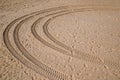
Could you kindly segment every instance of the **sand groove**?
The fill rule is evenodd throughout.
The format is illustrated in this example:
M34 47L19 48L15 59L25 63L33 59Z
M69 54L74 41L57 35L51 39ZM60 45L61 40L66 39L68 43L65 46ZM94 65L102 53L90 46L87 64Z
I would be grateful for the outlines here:
M53 49L63 53L63 54L74 57L80 59L90 62L100 65L106 65L110 67L111 68L111 67L117 69L119 69L120 66L119 65L115 66L115 65L116 64L120 64L118 63L116 63L115 62L104 59L106 61L102 62L99 58L99 57L88 54L77 50L73 49L70 47L64 44L53 37L48 30L48 26L51 21L60 16L71 13L77 12L92 11L95 10L93 11L97 10L106 10L104 9L98 8L100 9L96 8L98 9L94 8L96 9L93 8L93 10L90 8L86 8L84 9L85 8L78 10L80 9L74 9L71 11L67 13L64 13L53 16L46 21L43 26L43 30L46 36L55 43L60 46L64 48L64 49L55 46L51 44L44 40L44 43L43 40L37 33L35 29L35 25L36 27L37 23L41 22L39 21L42 20L44 17L40 18L34 22L34 23L31 29L34 36L40 41L47 46L53 48ZM67 50L74 53L74 55L72 55L65 51L65 49L64 51L65 48ZM48 15L47 15L45 17L50 16ZM53 14L49 14L51 15L55 15ZM114 64L114 65L110 66L112 64Z
M78 6L65 6L61 7L53 8L48 9L35 12L32 13L21 17L16 19L9 24L6 28L3 34L4 40L5 43L8 49L12 54L15 57L21 62L28 67L44 76L50 79L51 80L70 80L68 75L65 74L54 69L53 69L40 61L37 60L37 59L30 55L30 54L25 48L20 41L19 36L19 30L22 25L23 24L28 20L29 20L33 17L37 15L49 12L53 12L56 11L58 12L48 14L39 18L38 20L33 23L31 27L31 31L35 37L36 38L41 41L41 42L47 46L64 54L70 56L80 59L88 61L92 63L100 64L103 65L107 65L111 67L112 64L113 66L112 68L116 68L116 64L117 65L117 69L119 69L120 64L115 63L113 61L109 61L105 60L104 63L100 61L100 60L97 56L93 56L88 54L81 53L80 51L74 50L68 46L59 41L52 36L49 32L47 27L50 22L57 17L71 13L75 12L79 12L95 10L119 10L119 8L110 7L100 7L98 6L89 8L85 7L81 6L83 7L76 5ZM46 41L40 37L37 33L35 29L36 24L40 22L38 21L48 16L53 16L50 18L44 23L43 28L44 32L49 39L58 45L64 48L64 49L57 47L54 45ZM13 25L17 25L16 26L14 30L13 37L14 35L14 41L17 47L23 54L27 59L23 58L15 49L12 45L9 39L8 33L9 35L9 30L11 29ZM70 51L76 54L74 55L72 55L68 53ZM17 24L15 23L20 22ZM76 55L79 54L81 55ZM79 7L81 8L78 8ZM114 65L115 64L115 67Z

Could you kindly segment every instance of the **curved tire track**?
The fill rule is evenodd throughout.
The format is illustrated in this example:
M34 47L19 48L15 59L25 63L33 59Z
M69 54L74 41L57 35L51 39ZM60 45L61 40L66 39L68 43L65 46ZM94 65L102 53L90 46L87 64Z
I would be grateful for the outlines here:
M8 37L9 31L13 25L22 19L26 17L28 17L19 23L22 23L26 20L32 17L41 13L49 12L53 10L53 11L62 8L60 7L56 7L58 8L53 8L41 11L31 13L31 14L26 15L14 20L14 21L9 24L3 33L4 42L8 49L12 54L14 57L15 57L21 62L28 67L37 72L45 76L46 77L47 77L52 80L68 80L68 77L67 76L57 72L58 71L53 70L49 67L46 67L46 65L41 63L41 66L40 64L37 65L40 65L39 67L35 65L34 65L20 55L19 54L13 47L9 39L9 35ZM37 60L33 60L34 58L30 55L26 53L23 55L28 57L27 58L34 62L35 61ZM27 52L22 50L23 52L21 53L25 52ZM32 16L29 15L34 15ZM29 17L26 16L31 16ZM14 36L15 38L15 35Z
M75 49L73 49L70 47L57 40L56 38L52 36L48 30L48 26L50 22L59 16L60 16L62 15L59 15L55 16L49 19L45 22L43 26L43 30L46 36L52 41L58 45L69 51L74 52L74 55L71 56L74 57L85 60L90 62L99 64L99 65L103 64L101 65L106 65L110 68L112 68L120 70L120 63L119 62L117 63L111 60L108 60L104 58L103 62L100 62L102 61L98 58L100 57L89 55L91 54L87 54L79 51ZM85 11L87 11L86 9Z
M74 5L76 6L65 6L53 8L48 9L35 12L34 12L30 14L28 14L16 19L13 21L8 25L3 33L4 42L8 49L12 54L15 58L16 58L26 66L30 68L40 74L44 76L45 77L49 78L51 80L69 80L69 76L65 75L64 74L53 69L39 61L37 59L30 55L28 51L24 48L19 39L19 30L23 23L24 23L28 20L37 15L42 14L49 12L59 11L59 9L62 13L63 12L65 11L65 12L70 13L68 12L67 11L71 10L69 11L74 12L75 9L73 9L79 6L77 5L78 6ZM9 31L12 27L12 26L16 24L18 22L19 22L15 28L14 31L14 35L13 33L15 43L20 51L21 51L26 58L23 58L15 49L12 45L9 39L9 35L8 37ZM55 45L50 44L49 46L49 43L43 39L41 39L41 42L48 46L49 47L53 48L54 49L59 51L60 52L68 55L65 50L62 49L54 46ZM31 29L33 29L34 36L35 36L39 37L40 36L35 34L37 34L34 28L34 26L38 23L40 19L36 21L37 22L33 24ZM61 13L59 12L57 13L49 14L46 16L45 17L55 14ZM51 17L48 21L48 25L49 24L49 20L53 19ZM91 55L88 55L88 59L89 61L89 56ZM61 16L60 14L59 16ZM81 58L83 58L82 56Z
M66 76L52 69L46 65L42 63L32 56L30 54L24 47L20 41L19 36L18 32L19 34L19 30L23 23L24 23L30 19L32 17L29 17L23 20L18 24L17 25L15 28L13 36L14 36L14 40L18 48L23 54L26 58L27 58L33 63L36 65L37 65L48 73L52 76L57 78L61 80L66 79L65 76L66 78ZM63 12L62 10L61 12ZM58 13L58 12L57 11L57 13Z
M98 61L96 62L97 63L99 62L100 63L100 60L97 57L86 54L83 54L81 56L75 55L74 56L73 55L70 55L70 53L67 52L64 49L57 47L44 40L43 38L40 37L37 33L35 29L35 26L37 25L37 23L39 23L41 19L42 20L44 17L40 18L33 23L31 30L34 36L36 37L38 40L41 41L43 44L45 44L46 46L51 47L52 49L56 50L66 55L71 56L79 59L83 59L88 61L95 62L95 61ZM73 13L75 11L75 12L80 12L81 10L83 11L82 9L79 10L78 9L77 10L75 9L75 10L72 10L72 12L71 11L67 13L64 13L57 15L56 17L61 16L66 14ZM47 24L44 24L43 28L46 28L45 26L47 26L49 23L48 22L51 20L51 18L46 22ZM47 33L47 30L46 29L44 29L44 32ZM44 16L47 17L48 15ZM53 15L53 14L50 14L50 15ZM57 14L57 13L56 13ZM47 35L47 34L46 34ZM66 48L65 48L66 49ZM70 49L71 50L71 49ZM82 57L81 57L82 56Z
M89 55L91 54L87 54L74 49L73 49L70 47L64 44L56 39L49 33L48 28L49 23L54 19L58 17L66 14L65 12L65 14L61 14L53 17L49 19L45 22L43 26L43 30L46 36L55 43L60 46L62 47L65 48L61 50L61 48L56 47L58 48L52 48L56 46L49 44L51 43L46 42L46 45L44 41L44 43L45 45L54 49L58 51L63 53L63 50L65 49L69 51L74 52L74 55L70 55L69 53L65 53L65 52L64 50L64 54L67 55L80 59L81 59L94 63L101 65L105 65L109 66L110 69L111 67L114 68L120 69L120 64L118 63L113 62L115 61L111 61L104 59L103 63L99 58L100 57ZM39 40L43 43L43 41L41 41L41 37L39 36L35 30L35 27L37 24L42 18L41 18L36 21L35 22L31 30L32 30L33 35ZM85 11L93 11L88 9L86 10ZM94 10L97 10L98 9L99 11L98 7L97 9ZM79 11L82 12L83 12L83 11ZM70 13L67 13L67 15L68 14ZM100 10L102 10L101 8ZM113 8L112 10L114 10ZM69 12L71 13L73 12ZM74 10L73 11L74 13Z

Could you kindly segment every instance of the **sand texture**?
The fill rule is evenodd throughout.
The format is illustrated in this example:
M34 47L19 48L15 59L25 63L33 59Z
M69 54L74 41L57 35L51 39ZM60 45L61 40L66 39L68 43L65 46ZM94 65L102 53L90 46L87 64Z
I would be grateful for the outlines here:
M0 0L0 80L120 80L120 0Z

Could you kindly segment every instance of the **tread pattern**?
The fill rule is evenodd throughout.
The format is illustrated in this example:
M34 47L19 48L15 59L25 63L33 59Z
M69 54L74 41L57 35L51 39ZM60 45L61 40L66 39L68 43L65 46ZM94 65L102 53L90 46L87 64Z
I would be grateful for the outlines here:
M72 6L65 6L53 8L48 9L44 10L37 11L23 16L16 19L9 24L6 28L3 34L4 42L6 46L13 56L16 58L26 66L30 68L38 73L51 80L70 80L69 77L70 79L69 75L67 75L61 72L54 69L53 69L40 61L39 61L31 55L30 55L29 51L27 51L20 41L19 32L20 27L27 21L36 16L42 14L47 14L48 15L42 16L33 23L31 27L31 31L32 33L35 37L37 39L42 43L47 46L64 54L76 58L88 61L92 63L100 64L105 65L107 65L113 68L117 68L118 69L120 68L120 64L116 63L112 61L104 60L104 63L102 62L101 61L97 56L93 56L89 54L81 53L80 51L74 50L68 46L64 44L56 39L49 33L48 28L49 23L54 19L60 16L68 14L75 12L79 12L95 10L120 10L120 8L108 7L106 8L102 6L103 7L97 6L91 6L93 7L87 6L87 7L85 6L76 5ZM57 45L61 46L62 48L56 46L48 42L39 36L35 29L36 25L44 18L49 16L51 16L51 18L50 18L45 22L43 26L43 30L46 36ZM13 33L14 41L17 47L25 57L25 58L20 55L15 49L12 45L9 39L9 33L10 29L15 25L15 28ZM71 52L75 54L73 55L72 55L68 52ZM76 55L79 54L81 55Z

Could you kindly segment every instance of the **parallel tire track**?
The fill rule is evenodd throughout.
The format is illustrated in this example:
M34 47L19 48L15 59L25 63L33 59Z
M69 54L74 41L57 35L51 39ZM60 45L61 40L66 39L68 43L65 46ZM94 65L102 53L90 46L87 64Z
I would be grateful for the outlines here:
M48 19L44 24L43 26L43 30L46 36L55 43L60 46L64 48L64 49L58 48L57 46L57 48L53 45L49 44L51 43L46 42L46 44L45 44L45 40L44 39L44 43L46 46L53 48L53 49L58 51L61 52L64 54L66 55L67 55L80 59L94 63L101 65L106 65L110 67L111 69L111 67L116 69L120 69L120 64L118 63L113 62L115 61L111 61L104 59L104 62L103 62L98 58L100 57L89 55L91 54L87 54L71 48L71 47L68 46L59 41L52 36L48 30L48 26L51 21L58 17L66 14L67 13L62 13L64 14L61 14L54 16L53 17ZM36 21L35 22L31 30L32 30L32 32L35 37L43 43L43 39L42 38L42 42L41 40L41 37L39 36L35 30L35 25L36 27L37 23L40 23L38 22L44 18L45 17L41 18L40 18ZM101 10L109 10L107 9L98 9L98 8L94 10L94 7L93 10L89 9L91 10L88 9L90 8L86 8L86 9L81 11L80 9L79 12L89 11ZM72 52L74 52L74 55L70 55L69 53L65 53L65 50L64 53L63 53L63 50L65 49ZM67 14L75 12L73 8L73 12L68 12ZM113 9L111 10L115 10L117 9Z
M74 5L76 6L65 6L53 8L48 9L35 12L34 12L30 14L28 14L16 19L9 24L6 28L3 34L4 42L8 49L15 58L16 58L26 66L37 72L42 75L50 79L51 80L69 80L69 76L55 70L38 60L32 56L30 54L24 47L21 43L19 37L19 30L22 25L23 24L30 19L40 14L45 14L45 13L49 14L43 17L41 17L36 21L35 21L31 27L32 32L34 36L44 44L49 47L60 52L70 56L68 52L66 50L72 50L72 49L66 46L67 47L63 46L65 45L59 42L54 42L58 45L66 49L64 50L65 49L59 48L49 43L40 37L37 33L35 29L36 24L40 21L39 20L43 19L45 17L49 16L53 16L53 17L47 20L49 21L45 22L44 26L42 27L44 27L44 31L47 36L48 34L48 39L50 36L49 37L48 32L47 27L50 21L56 17L60 16L71 13L72 12L76 12L74 11L78 10L76 11L83 10L82 8L78 9L75 9L79 7L79 5ZM26 58L22 57L15 49L12 45L9 39L9 32L12 27L13 26L16 25L14 31L13 35L15 43L17 47ZM80 58L84 60L85 57L88 61L91 60L91 62L97 61L98 58L90 57L92 55L87 55L87 56L83 54L81 54ZM53 41L57 41L56 39L50 38ZM54 13L50 13L53 12L56 11L58 11ZM77 55L75 56L71 56L73 57L76 57ZM57 15L54 14L59 14L59 15L56 16ZM95 8L90 8L93 9ZM52 15L56 15L55 16L54 16ZM58 13L62 13L60 14ZM60 45L62 44L62 46ZM106 60L105 62L107 62ZM69 48L67 49L66 48ZM111 62L110 63L111 65Z
M74 56L73 55L70 55L70 53L66 52L66 50L63 49L55 46L46 41L38 35L35 29L35 26L37 25L37 23L39 23L41 19L42 20L44 17L40 18L33 23L31 30L34 36L35 36L39 41L46 45L46 46L51 47L52 49L56 50L66 55L68 55L73 57L75 57L79 59L87 60L87 61L94 62L96 61L96 63L98 63L98 60L100 64L100 60L97 57L94 56L92 56L88 54L81 54L81 56L74 55ZM61 16L66 14L73 13L73 12L80 12L80 11L83 11L84 9L74 9L74 10L72 10L73 11L67 12L67 13L63 13L56 16L56 17ZM45 29L48 24L48 23L47 24L44 24L43 28L44 28L44 32L45 32L45 34L47 35L47 32L48 30ZM51 20L51 18L47 22L49 22ZM49 15L46 15L45 17L49 16ZM54 15L54 14L50 14L50 15ZM65 49L67 49L65 48ZM88 10L89 11L89 10ZM57 13L56 13L57 14ZM71 50L71 49L70 49ZM97 60L97 61L96 60Z
M54 16L50 18L45 22L43 26L43 30L46 36L52 41L58 45L69 51L73 52L75 54L70 56L77 58L87 61L88 61L92 63L96 63L100 65L106 65L110 68L114 68L115 69L120 70L120 63L119 62L111 61L113 60L108 60L104 58L104 59L103 63L99 58L99 57L93 55L92 57L92 55L81 52L75 49L73 49L70 47L59 41L53 36L52 36L48 30L48 26L51 21L60 16L63 16L62 15L58 15ZM88 10L90 9L86 10L84 11L90 11ZM83 10L82 12L84 12Z
M68 80L68 78L67 77L63 75L61 76L60 72L59 75L56 75L57 79L52 77L56 76L52 74L55 73L55 70L51 70L48 66L47 68L42 66L47 66L43 64L42 63L41 67L39 67L31 63L20 55L19 54L13 47L9 39L9 35L8 37L9 31L13 25L19 21L20 21L25 18L27 17L29 18L39 14L42 13L53 11L58 9L58 10L62 7L56 7L58 8L53 8L49 9L36 12L34 12L30 14L26 15L16 19L13 21L8 25L3 33L4 42L8 49L12 54L14 57L15 57L21 62L28 67L37 72L44 76L49 78L51 80ZM29 17L27 16L31 16ZM28 56L27 54L26 56Z
M57 40L56 38L52 36L48 30L48 26L50 22L59 16L60 16L62 15L59 15L55 16L49 19L44 23L43 28L45 35L51 40L58 45L69 51L71 51L75 53L75 55L72 55L73 57L80 58L87 61L94 63L100 64L104 65L102 64L109 66L107 67L112 68L120 70L120 63L116 63L116 62L104 59L104 63L101 62L99 58L100 57L94 56L93 56L89 54L84 53L77 50L73 49L70 47ZM86 9L85 11L87 11Z
M57 78L61 80L66 79L66 76L52 69L46 65L39 61L37 59L30 55L30 54L24 47L21 43L19 37L19 33L18 35L19 31L19 30L23 23L30 19L30 17L27 18L23 20L18 24L17 25L15 28L14 32L13 36L14 34L14 40L16 44L19 49L24 55L24 56L30 60L30 61L36 65L37 65L42 69L46 71L45 75L46 74L49 74L50 75L56 79L57 79Z

